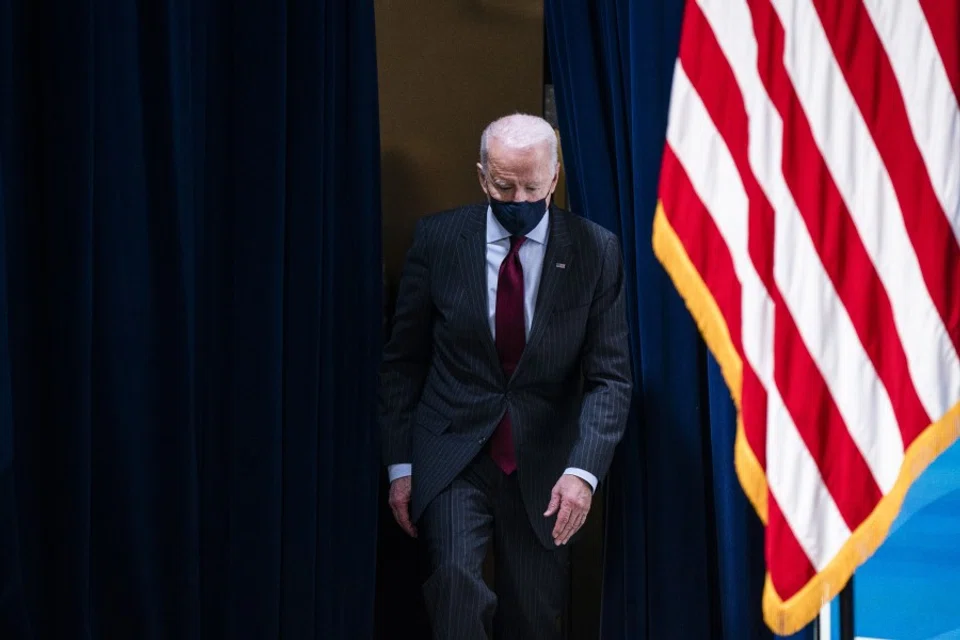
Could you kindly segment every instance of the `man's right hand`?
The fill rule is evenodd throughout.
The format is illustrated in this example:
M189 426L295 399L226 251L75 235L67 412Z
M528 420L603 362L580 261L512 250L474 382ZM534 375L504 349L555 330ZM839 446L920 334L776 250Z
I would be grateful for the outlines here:
M412 489L411 476L407 476L398 478L391 483L389 494L389 504L391 508L395 519L402 529L411 537L417 537L417 531L410 519L410 513L409 509Z

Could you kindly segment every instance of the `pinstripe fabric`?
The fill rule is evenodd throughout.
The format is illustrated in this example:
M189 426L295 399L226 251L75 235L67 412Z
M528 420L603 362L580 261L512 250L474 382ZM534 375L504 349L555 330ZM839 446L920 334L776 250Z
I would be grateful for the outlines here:
M421 538L427 550L430 563L430 572L423 589L434 637L464 640L486 640L491 633L497 598L482 578L482 567L488 544L492 537L494 515L493 502L496 492L496 477L475 468L478 464L470 465L425 508L420 527Z
M485 204L465 207L429 216L420 220L402 275L391 336L385 348L380 375L380 408L384 464L413 463L411 519L418 522L426 509L482 451L507 408L511 411L518 467L513 477L533 533L545 549L555 549L551 534L555 519L543 518L553 486L568 466L585 470L603 480L625 425L632 387L620 247L616 236L596 224L552 206L550 213L550 231L533 321L525 350L512 377L504 377L487 319Z
M431 574L423 588L435 638L486 639L494 628L496 640L549 640L562 637L562 612L566 599L569 570L569 547L545 549L530 527L521 497L516 475L506 476L488 456L480 455L427 506L421 519L421 534L431 562ZM482 566L488 543L493 540L495 548L496 597L482 578Z
M568 594L570 553L569 546L546 548L542 545L529 524L516 475L506 476L500 474L501 483L496 496L494 517L495 583L498 601L495 623L495 639L500 640L523 640L534 638L541 640L558 640L563 637L562 614Z

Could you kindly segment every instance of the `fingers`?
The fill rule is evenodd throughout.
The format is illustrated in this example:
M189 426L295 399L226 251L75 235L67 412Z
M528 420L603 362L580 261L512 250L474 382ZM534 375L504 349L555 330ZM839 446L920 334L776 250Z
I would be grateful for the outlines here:
M416 528L412 522L409 515L410 495L409 484L398 479L391 487L389 503L391 509L395 520L405 533L410 536L416 538L417 534Z
M548 507L544 515L545 517L549 517L556 513L559 507L561 502L561 498L560 493L557 487L554 487Z
M559 546L567 544L585 522L587 517L587 512L580 510L571 510L569 518L561 525L558 517L558 522L553 534L555 543Z
M567 530L571 523L576 520L575 513L571 503L567 500L563 500L560 507L555 526L552 533L555 543L559 545L563 539L563 535Z
M589 500L584 500L579 497L569 497L564 495L559 499L560 504L556 521L552 534L553 539L558 546L566 544L581 527L585 523L589 510Z
M394 517L396 521L403 531L413 538L417 538L417 531L410 518L409 513L409 504L403 503L395 506L391 505Z
M567 528L562 534L557 544L560 546L567 544L570 540L580 529L586 521L587 516L587 512L579 512L576 516L571 518Z

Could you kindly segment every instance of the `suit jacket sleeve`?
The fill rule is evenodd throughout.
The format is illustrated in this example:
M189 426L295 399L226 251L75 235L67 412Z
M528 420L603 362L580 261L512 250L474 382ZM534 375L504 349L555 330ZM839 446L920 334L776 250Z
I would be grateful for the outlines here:
M579 422L579 437L572 450L568 466L587 470L599 479L604 477L611 463L615 448L623 435L632 393L632 381L622 259L618 240L613 236L604 246L602 274L591 307L581 360L584 383L584 393Z
M412 414L418 402L432 355L432 327L433 317L427 246L423 222L419 221L416 227L413 244L408 253L399 284L391 336L385 346L380 371L379 404L383 460L386 465L409 463L411 459L410 423Z

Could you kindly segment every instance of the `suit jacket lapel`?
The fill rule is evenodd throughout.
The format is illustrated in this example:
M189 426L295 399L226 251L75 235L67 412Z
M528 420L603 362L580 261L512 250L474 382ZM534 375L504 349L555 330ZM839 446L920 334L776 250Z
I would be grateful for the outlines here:
M503 372L489 326L486 263L486 207L478 207L471 212L462 232L458 254L459 266L466 283L467 314L471 323L475 325L495 376L499 379L503 380Z
M521 370L528 355L540 339L551 317L557 294L564 282L566 275L571 268L572 242L564 212L551 208L550 233L545 254L535 309L533 322L524 352L514 374Z

